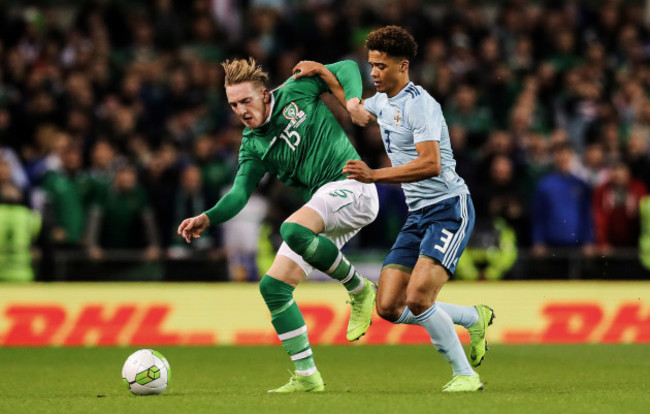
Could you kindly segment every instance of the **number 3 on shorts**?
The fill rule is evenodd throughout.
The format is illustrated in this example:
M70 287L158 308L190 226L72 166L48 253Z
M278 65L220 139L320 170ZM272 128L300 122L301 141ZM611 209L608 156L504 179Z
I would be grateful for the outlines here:
M453 236L453 233L445 229L442 229L442 233L445 235L440 238L442 245L442 246L437 244L433 247L436 249L440 251L444 254L447 250Z

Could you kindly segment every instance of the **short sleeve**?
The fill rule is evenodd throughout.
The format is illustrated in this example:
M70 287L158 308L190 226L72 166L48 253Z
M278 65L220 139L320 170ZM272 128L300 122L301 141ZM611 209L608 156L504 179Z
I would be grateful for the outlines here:
M377 102L377 98L378 94L375 94L375 95L371 97L366 99L363 101L363 105L366 110L371 113L376 117L378 117Z
M444 120L442 111L440 106L433 98L426 96L418 96L407 103L405 110L405 118L408 124L413 130L414 143L428 141L440 141L441 137Z

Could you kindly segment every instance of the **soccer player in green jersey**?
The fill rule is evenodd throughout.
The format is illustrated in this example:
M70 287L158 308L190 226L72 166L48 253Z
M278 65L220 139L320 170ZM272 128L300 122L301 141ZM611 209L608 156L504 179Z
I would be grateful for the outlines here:
M324 392L324 383L315 365L303 316L293 298L293 289L316 267L344 285L350 295L352 308L347 335L349 341L357 340L369 327L376 294L376 285L361 276L339 250L356 232L376 218L379 206L375 185L347 179L342 170L348 159L361 159L331 112L319 97L330 89L320 76L304 76L315 71L337 86L338 99L359 102L361 94L360 74L356 62L346 61L314 68L299 64L295 70L299 72L273 91L267 89L268 76L253 59L224 62L226 95L229 104L245 126L240 149L238 170L232 188L214 207L198 216L186 219L179 225L178 232L188 243L202 233L208 226L221 223L234 217L244 206L263 175L269 173L276 176L285 184L302 190L309 201L285 220L280 229L284 241L271 267L260 282L260 291L271 313L273 325L285 349L295 364L295 373L287 384L270 392Z

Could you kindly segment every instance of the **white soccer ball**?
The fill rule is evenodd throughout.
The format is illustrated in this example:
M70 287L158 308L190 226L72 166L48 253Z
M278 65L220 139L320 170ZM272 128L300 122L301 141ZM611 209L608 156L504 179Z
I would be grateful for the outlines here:
M153 395L162 393L167 388L171 374L170 366L166 358L160 352L150 349L142 349L135 352L128 357L122 369L122 377L124 382L130 391L136 395Z

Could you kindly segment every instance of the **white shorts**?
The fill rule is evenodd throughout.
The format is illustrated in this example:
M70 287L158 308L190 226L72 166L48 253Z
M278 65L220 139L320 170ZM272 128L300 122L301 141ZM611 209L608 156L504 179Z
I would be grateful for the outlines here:
M305 205L318 212L324 221L325 227L321 234L331 240L340 249L363 227L372 222L377 216L379 208L379 203L377 191L375 185L363 183L350 179L346 179L329 183L319 188ZM283 242L278 251L278 255L286 256L300 266L308 277L314 268L307 263L284 242Z

